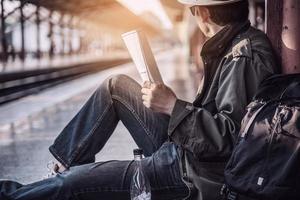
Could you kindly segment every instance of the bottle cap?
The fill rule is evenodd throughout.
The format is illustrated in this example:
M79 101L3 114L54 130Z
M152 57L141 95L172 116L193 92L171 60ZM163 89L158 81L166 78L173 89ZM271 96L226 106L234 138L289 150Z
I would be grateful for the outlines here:
M141 149L134 149L133 152L134 155L142 155L143 154L143 150Z

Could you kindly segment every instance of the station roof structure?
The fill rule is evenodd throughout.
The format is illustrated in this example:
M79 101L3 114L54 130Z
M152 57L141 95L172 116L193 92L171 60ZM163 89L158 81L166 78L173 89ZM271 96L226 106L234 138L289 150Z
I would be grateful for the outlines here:
M138 17L128 9L116 0L70 0L66 1L62 0L20 0L30 3L44 7L52 11L56 11L78 17L89 21L98 24L105 25L114 29L117 29L121 32L128 31L134 29L138 27L144 29L150 34L160 34L160 27L150 23L142 17ZM182 6L175 0L162 0L161 2L168 15L172 22L176 23L176 20L178 20L178 15L182 14Z

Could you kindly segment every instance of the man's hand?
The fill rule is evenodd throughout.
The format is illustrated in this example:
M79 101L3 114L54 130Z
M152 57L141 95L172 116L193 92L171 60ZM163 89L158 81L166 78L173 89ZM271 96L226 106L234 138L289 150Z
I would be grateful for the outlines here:
M171 115L173 109L175 105L177 98L173 91L168 87L161 83L157 84L148 82L145 82L141 91L143 95L142 94L143 103L146 107L152 109L153 111Z

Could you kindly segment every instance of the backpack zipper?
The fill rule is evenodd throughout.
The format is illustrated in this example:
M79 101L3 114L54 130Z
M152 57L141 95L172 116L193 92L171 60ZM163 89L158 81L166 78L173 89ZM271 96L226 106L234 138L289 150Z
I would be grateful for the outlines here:
M267 170L267 166L270 159L270 155L273 142L275 134L276 131L281 123L283 117L286 113L286 106L284 106L278 114L278 112L275 114L277 118L274 126L272 130L268 146L266 158L262 172L265 172ZM260 176L262 177L258 177L257 181L257 185L259 185L261 186L266 177ZM280 109L280 104L279 107Z

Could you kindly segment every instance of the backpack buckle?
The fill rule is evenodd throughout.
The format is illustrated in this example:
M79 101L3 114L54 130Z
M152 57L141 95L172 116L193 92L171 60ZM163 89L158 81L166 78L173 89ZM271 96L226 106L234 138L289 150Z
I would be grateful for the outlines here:
M224 184L223 183L221 190L220 191L220 195L225 196L226 195L228 190L226 185Z
M220 196L221 194L224 198L224 200L238 200L238 193L230 190L225 184L223 184L221 189L220 192Z
M230 190L227 196L227 200L238 200L238 193L231 191Z

